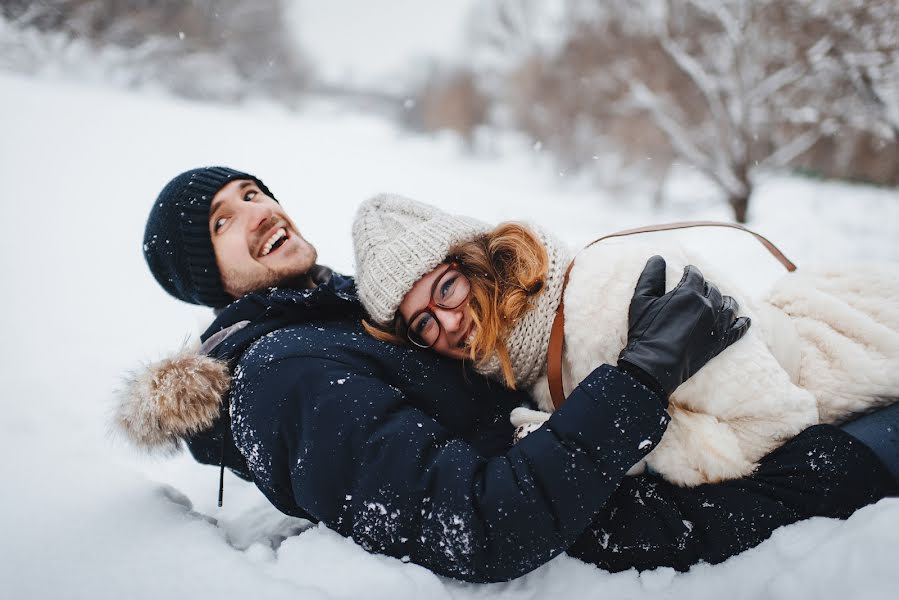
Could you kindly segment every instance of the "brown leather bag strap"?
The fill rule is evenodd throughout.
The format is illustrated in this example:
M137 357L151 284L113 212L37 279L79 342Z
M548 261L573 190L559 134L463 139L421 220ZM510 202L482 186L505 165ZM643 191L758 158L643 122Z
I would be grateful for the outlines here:
M562 380L562 358L564 338L564 293L568 283L571 269L574 263L574 258L567 268L564 276L561 299L552 325L550 338L547 353L547 372L550 394L556 410L561 406L565 398ZM753 235L789 272L795 271L797 267L769 240L763 236L740 225L733 223L710 221L688 221L654 225L635 228L620 231L603 236L589 243L584 249L606 239L644 233L699 227L723 227L741 230Z

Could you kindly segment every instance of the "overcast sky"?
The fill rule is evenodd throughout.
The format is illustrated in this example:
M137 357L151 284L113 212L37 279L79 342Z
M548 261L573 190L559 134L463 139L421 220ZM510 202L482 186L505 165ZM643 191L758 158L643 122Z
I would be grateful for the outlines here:
M339 78L359 82L381 81L402 72L406 64L433 56L445 58L463 52L463 26L469 10L475 0L379 0L375 2L363 0L298 0L294 5L291 16L303 47L313 60L318 70L328 78Z

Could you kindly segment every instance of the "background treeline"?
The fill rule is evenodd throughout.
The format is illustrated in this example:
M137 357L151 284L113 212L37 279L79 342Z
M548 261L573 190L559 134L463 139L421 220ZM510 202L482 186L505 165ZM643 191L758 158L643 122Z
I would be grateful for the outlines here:
M539 0L496 1L484 4L472 21L473 45L482 56L444 82L447 95L471 89L470 120L449 112L451 126L487 120L524 131L554 154L565 168L605 169L605 177L662 178L673 161L684 162L702 171L723 190L738 220L744 221L755 169L800 168L823 176L865 180L888 185L899 185L899 3L894 0L754 0L566 1L551 15ZM439 124L440 111L430 116L430 124Z
M9 24L27 34L50 33L55 35L18 35L15 46L8 42L3 48L7 64L16 53L17 64L9 65L20 70L40 68L42 62L61 59L73 62L95 59L103 62L114 78L130 86L157 84L179 95L202 100L235 101L258 95L290 104L308 87L312 72L286 26L283 2L276 0L0 0L0 11ZM67 65L82 71L84 65Z
M118 79L129 85L153 84L190 97L230 102L261 95L295 107L304 97L322 94L371 109L385 110L415 130L456 130L476 150L489 146L494 132L515 132L557 160L561 169L593 173L604 187L652 181L659 189L673 163L688 164L714 181L740 221L745 220L755 172L761 169L803 170L816 175L899 185L899 3L895 0L591 0L484 0L475 4L466 30L467 52L450 63L432 63L427 72L409 70L404 93L351 88L338 81L322 81L302 53L284 15L287 5L280 0L47 0L41 1L1 0L7 35L0 35L0 45L6 64L25 71L66 52L101 57Z

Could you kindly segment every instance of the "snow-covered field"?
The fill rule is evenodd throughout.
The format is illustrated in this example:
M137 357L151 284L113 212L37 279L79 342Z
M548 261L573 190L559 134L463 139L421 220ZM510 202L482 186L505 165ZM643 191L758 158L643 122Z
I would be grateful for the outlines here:
M185 456L167 460L139 457L107 434L106 413L122 372L175 347L209 320L209 312L172 301L153 282L139 252L144 220L154 196L171 176L191 166L222 163L262 176L318 250L322 261L343 272L353 270L349 226L356 203L374 192L391 190L491 221L521 217L538 221L576 245L610 230L655 221L729 217L704 183L686 173L671 181L666 207L652 212L650 201L599 193L579 179L556 172L542 153L524 150L503 159L466 156L453 138L417 138L379 120L315 106L296 116L268 106L221 108L0 74L0 184L3 190L0 247L2 343L0 350L0 462L4 493L0 494L0 595L4 598L192 598L588 598L894 598L899 587L899 500L886 500L862 510L846 522L816 519L781 529L764 545L717 566L699 565L685 575L667 569L611 575L564 555L514 583L474 586L442 579L415 565L369 554L325 528L311 527L278 514L252 486L228 476L223 509L216 508L217 470L196 465ZM758 188L751 225L775 240L799 264L848 259L899 260L899 192L771 175ZM735 231L682 235L710 252L739 277L760 289L778 274L778 264Z

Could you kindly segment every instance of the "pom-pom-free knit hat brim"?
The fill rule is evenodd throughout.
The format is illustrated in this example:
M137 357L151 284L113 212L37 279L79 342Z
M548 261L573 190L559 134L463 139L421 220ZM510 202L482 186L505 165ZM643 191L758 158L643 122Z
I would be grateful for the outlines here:
M233 300L224 290L209 230L209 212L213 197L225 185L237 179L253 180L267 196L275 198L260 179L243 172L224 167L206 167L187 171L173 178L162 190L154 203L146 224L143 245L144 257L157 282L171 295L183 301L218 308L225 306Z
M417 281L444 261L453 247L489 231L491 226L475 219L446 213L433 206L392 194L381 194L363 202L357 210L352 229L356 264L356 282L359 299L374 322L381 326L388 326L393 320L403 298Z
M356 263L356 281L359 298L374 322L387 327L392 321L403 298L418 280L447 259L452 247L492 231L493 227L472 218L448 214L432 206L394 195L379 195L365 202L358 209L353 228ZM529 311L517 321L509 333L506 343L516 384L525 388L531 386L545 370L547 345L553 319L562 295L562 285L571 254L567 246L539 227L528 226L547 253L548 263L545 283L540 293L531 298ZM479 373L503 381L499 359L495 354L477 367Z

